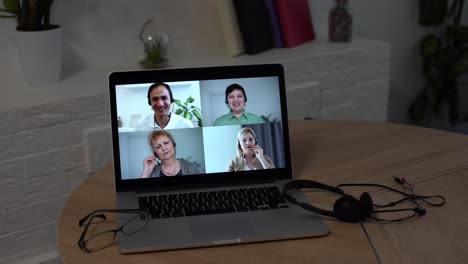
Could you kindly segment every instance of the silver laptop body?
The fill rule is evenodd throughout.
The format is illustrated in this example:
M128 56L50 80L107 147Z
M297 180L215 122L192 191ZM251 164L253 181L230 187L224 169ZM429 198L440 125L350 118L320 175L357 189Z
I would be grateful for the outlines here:
M174 210L182 201L171 202L177 206L164 206L164 214L151 215L148 223L139 231L131 235L118 234L118 245L121 253L130 253L277 240L328 235L328 229L319 216L281 201L252 205L251 201L256 200L257 192L277 189L280 193L283 185L292 178L283 66L276 64L263 65L233 66L121 72L113 72L109 76L116 196L116 209L141 209L141 199L156 204L167 197L189 197L199 205L204 203L204 195L216 195L211 202L219 206L219 197L228 193L236 198L243 199L245 204L237 204L228 212L221 213L208 210L193 214L186 208ZM140 178L144 158L153 153L147 139L152 130L136 128L145 115L152 115L151 108L148 104L148 89L151 84L161 82L170 85L174 100L182 104L188 102L187 98L192 97L192 105L200 110L203 121L202 127L198 126L198 120L192 116L194 127L167 129L174 136L176 143L177 157L197 165L200 173L170 177ZM236 156L237 131L247 126L254 130L258 144L271 159L276 168L226 172L228 161ZM235 82L245 88L246 102L245 111L262 117L262 123L214 126L216 118L229 112L226 101L226 87ZM291 193L299 200L307 201L302 192L298 191ZM118 221L121 225L129 220L128 215L119 215ZM174 101L171 116L176 114L181 107Z

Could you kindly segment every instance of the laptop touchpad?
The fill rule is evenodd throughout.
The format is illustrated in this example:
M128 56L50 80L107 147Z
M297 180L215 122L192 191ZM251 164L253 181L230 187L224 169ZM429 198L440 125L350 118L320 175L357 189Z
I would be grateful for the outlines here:
M192 233L193 238L210 238L217 239L236 238L240 238L246 235L254 234L253 224L248 219L237 217L231 217L233 218L209 219L195 219L190 222L190 226Z

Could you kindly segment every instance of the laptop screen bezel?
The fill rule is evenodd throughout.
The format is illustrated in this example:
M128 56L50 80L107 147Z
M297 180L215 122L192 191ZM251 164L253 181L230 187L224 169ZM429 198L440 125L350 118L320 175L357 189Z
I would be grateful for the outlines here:
M292 172L286 99L286 95L284 75L284 70L281 64L258 64L256 65L247 65L191 68L168 69L115 72L109 73L109 91L113 148L115 187L117 192L140 190L144 189L163 188L174 186L186 186L201 185L209 187L228 183L237 184L249 183L253 181L261 182L292 178ZM121 176L121 170L119 146L119 138L116 95L116 87L120 85L140 83L172 82L183 81L224 79L241 78L251 78L254 77L277 77L278 79L281 110L281 116L285 158L285 167L272 169L249 171L228 172L193 175L189 177L174 177L139 179L127 179L123 180Z

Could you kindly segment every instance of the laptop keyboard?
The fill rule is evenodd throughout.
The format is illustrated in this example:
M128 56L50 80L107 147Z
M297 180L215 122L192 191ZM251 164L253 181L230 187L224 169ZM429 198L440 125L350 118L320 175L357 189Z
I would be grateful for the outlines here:
M268 187L248 188L201 192L186 193L148 196L138 197L140 210L148 211L152 219L163 218L191 216L214 214L242 212L249 211L269 210L289 207L276 186Z

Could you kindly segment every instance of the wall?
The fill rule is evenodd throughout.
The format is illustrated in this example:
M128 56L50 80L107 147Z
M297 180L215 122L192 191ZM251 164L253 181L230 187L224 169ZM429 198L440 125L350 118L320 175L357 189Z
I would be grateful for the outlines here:
M108 124L109 116L107 97L103 93L92 96L82 97L78 99L73 98L55 103L40 104L36 106L16 108L0 112L0 121L2 125L0 131L0 211L0 263L11 263L28 257L20 255L26 254L29 258L32 251L39 255L51 250L55 242L55 228L59 213L69 194L88 174L89 169L87 163L84 159L85 147L84 131L88 128ZM106 137L100 144L106 147ZM95 154L109 158L108 155ZM42 252L38 251L42 247Z

